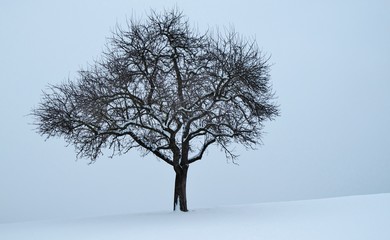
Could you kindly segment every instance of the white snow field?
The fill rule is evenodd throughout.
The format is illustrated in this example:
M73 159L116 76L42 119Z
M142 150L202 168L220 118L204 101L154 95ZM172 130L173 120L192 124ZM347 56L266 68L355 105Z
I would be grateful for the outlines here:
M303 240L319 240L323 239L334 240L356 240L360 239L381 240L390 240L390 193L385 194L367 195L324 199L260 204L223 207L211 209L197 209L187 213L171 212L150 213L67 220L57 220L34 222L8 223L0 224L0 239L5 240L24 239L35 240L61 240L65 239L74 240L100 239L121 240L144 239L148 240L167 239L171 240L178 239L192 240L197 239L226 239Z

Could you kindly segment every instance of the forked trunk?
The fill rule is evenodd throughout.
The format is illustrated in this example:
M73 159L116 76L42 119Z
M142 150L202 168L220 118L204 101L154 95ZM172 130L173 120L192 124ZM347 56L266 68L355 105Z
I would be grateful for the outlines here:
M175 183L174 196L174 212L179 204L180 211L187 212L188 210L187 206L186 189L186 183L187 179L188 165L180 166L181 165L177 165L173 167L176 173Z

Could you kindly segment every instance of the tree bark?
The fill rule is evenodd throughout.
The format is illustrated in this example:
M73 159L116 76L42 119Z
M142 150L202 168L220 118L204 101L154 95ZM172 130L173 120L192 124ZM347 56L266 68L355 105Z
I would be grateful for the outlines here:
M187 206L186 189L187 175L188 169L188 165L182 165L184 166L178 165L174 165L174 169L176 173L175 183L174 196L174 206L173 210L176 211L177 206L179 205L180 211L187 212L188 210Z

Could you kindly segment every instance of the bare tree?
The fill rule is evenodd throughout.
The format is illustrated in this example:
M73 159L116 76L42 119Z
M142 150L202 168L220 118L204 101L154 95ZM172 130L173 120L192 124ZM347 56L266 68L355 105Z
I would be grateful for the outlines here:
M86 69L79 70L79 76L76 80L57 85L51 85L37 108L32 111L39 133L48 137L60 136L75 147L79 157L85 157L95 161L104 149L111 149L113 154L123 154L134 148L142 150L145 154L151 153L173 167L176 174L174 194L174 211L178 204L181 211L187 211L186 184L189 165L201 159L209 145L216 144L225 152L227 157L233 160L237 157L231 150L231 143L238 143L251 148L260 143L264 120L271 120L278 115L278 108L273 101L273 95L269 81L269 68L268 59L261 52L254 41L248 41L239 36L236 32L200 34L190 28L188 21L181 12L174 10L158 14L153 11L145 22L130 20L125 28L117 27L100 59Z

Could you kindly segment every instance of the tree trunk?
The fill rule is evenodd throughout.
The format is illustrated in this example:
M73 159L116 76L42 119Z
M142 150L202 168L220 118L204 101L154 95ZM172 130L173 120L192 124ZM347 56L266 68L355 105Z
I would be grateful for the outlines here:
M174 196L174 212L176 209L177 205L179 205L181 211L186 212L188 211L187 205L186 190L187 175L188 169L188 165L180 166L182 165L177 165L173 167L176 173L175 183Z

